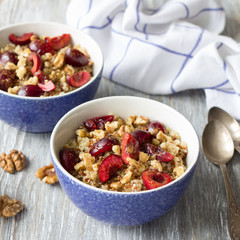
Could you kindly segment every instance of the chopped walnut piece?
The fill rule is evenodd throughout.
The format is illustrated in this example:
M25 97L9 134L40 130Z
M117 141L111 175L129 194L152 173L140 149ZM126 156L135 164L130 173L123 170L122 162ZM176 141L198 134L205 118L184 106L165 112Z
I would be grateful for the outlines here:
M34 34L30 37L30 41L34 41L35 40L40 38L36 35Z
M53 184L57 182L58 182L58 180L53 164L51 163L50 165L39 168L35 174L35 175L38 179L39 177L41 181L49 184Z
M16 168L17 171L19 171L24 168L26 164L26 160L25 157L22 152L21 152L17 150L10 150L12 151L8 154L2 153L0 156L0 164L4 171L8 172L9 173L14 173Z
M145 124L147 124L149 122L149 118L142 116L137 116L134 122L134 124L140 125Z
M25 157L23 153L17 150L11 150L10 154L16 170L19 171L25 167L26 165L26 161Z
M148 154L140 151L139 154L139 161L142 162L147 162L149 158Z
M10 217L14 216L22 210L24 205L22 205L24 204L16 199L11 200L9 196L7 195L2 195L4 196L0 196L0 217Z
M185 170L184 166L178 166L173 169L173 173L178 177L180 177L185 171Z
M61 68L64 64L64 52L59 52L61 53L58 53L55 57L53 61L54 66L58 68Z
M121 149L119 145L113 145L112 148L112 150L115 154L120 155L121 155Z
M15 172L14 165L12 160L9 156L9 154L7 155L4 153L3 152L0 156L0 164L4 171L8 172L9 173L13 173Z
M127 173L122 177L124 178L120 179L120 183L123 184L124 184L130 181L133 174L131 171L127 171Z
M115 182L112 182L110 186L112 188L117 190L121 188L123 186L121 182L119 181Z
M157 160L153 160L152 159L151 164L152 167L160 172L164 171L163 170L162 164L158 161Z

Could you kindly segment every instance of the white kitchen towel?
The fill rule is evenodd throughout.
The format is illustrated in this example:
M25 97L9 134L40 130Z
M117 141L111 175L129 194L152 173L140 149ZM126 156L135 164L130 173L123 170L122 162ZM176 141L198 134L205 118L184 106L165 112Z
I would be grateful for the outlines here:
M189 89L204 89L206 93L207 107L218 106L222 108L238 119L240 118L240 46L236 41L228 37L219 35L223 31L225 24L225 18L224 9L214 0L107 0L71 0L68 7L66 17L68 24L92 36L98 43L102 49L104 56L104 65L103 76L120 84L151 94L170 94Z

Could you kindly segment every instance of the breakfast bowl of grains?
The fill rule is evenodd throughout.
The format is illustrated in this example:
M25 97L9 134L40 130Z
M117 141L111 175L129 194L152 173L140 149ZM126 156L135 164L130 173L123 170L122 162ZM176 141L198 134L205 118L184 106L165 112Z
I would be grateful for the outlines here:
M99 220L116 225L138 225L154 220L169 211L177 202L183 194L192 177L196 167L199 150L199 142L195 130L187 119L174 109L160 102L144 98L128 96L115 96L93 100L76 107L63 116L56 125L51 135L50 146L53 164L62 188L72 202L86 214Z
M103 65L103 57L102 52L95 40L83 32L62 24L50 22L35 22L17 24L6 27L0 29L0 109L0 119L9 124L16 127L21 130L29 132L48 132L52 130L57 122L66 112L82 103L93 99L98 88L102 73Z

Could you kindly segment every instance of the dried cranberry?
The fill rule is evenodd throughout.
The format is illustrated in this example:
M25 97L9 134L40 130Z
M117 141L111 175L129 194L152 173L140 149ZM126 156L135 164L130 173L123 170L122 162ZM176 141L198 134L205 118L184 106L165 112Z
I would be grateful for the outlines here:
M112 150L112 146L117 144L117 140L113 137L112 136L104 138L103 138L98 141L94 144L90 150L90 154L95 157L105 152L111 151Z
M147 127L147 131L154 135L155 136L157 135L159 131L162 131L164 134L164 129L162 124L158 121L152 121L148 123Z
M103 183L105 182L113 176L116 172L122 168L123 164L123 162L120 156L113 154L111 154L103 160L99 168L99 180Z
M129 161L126 159L129 157L133 159L137 159L139 154L139 142L129 133L125 133L122 139L121 144L122 154L122 158L124 162L124 163L129 164Z
M50 80L49 81L44 83L45 84L38 83L38 85L42 90L46 92L53 91L56 87L54 83Z
M64 57L66 65L67 64L69 64L76 67L80 67L88 65L89 59L85 54L76 49L70 48L68 48L65 53Z
M44 82L48 80L47 76L40 70L39 70L35 72L34 75L35 76L39 77L38 78L38 82L42 84L46 83Z
M72 149L68 148L63 148L60 152L59 154L60 160L61 163L64 168L69 172L73 170L75 165L79 162L80 162L80 160L76 151Z
M82 72L78 72L70 76L68 80L69 84L70 85L74 87L80 87L87 83L90 80L91 76L89 72L87 71L80 71Z
M53 37L54 38L49 38L49 37L44 40L48 43L49 43L49 44L54 50L58 50L68 45L71 39L71 38L70 34L62 34L61 36Z
M142 174L142 179L145 186L148 190L157 188L167 184L172 181L172 180L169 174L162 172L163 173L156 171L158 170L145 170Z
M140 145L145 144L143 143L151 142L152 138L153 140L153 135L150 133L146 131L142 130L134 130L131 134L132 136L136 138Z
M148 143L144 144L144 151L147 153L149 153L147 154L151 156L157 153L158 151L158 146Z
M40 70L38 70L34 75L38 77L38 83L39 81L38 85L42 90L46 92L54 90L56 87L52 81L48 79L46 75Z
M16 65L18 62L18 55L16 53L7 51L0 54L0 63L3 67L4 66L9 62L14 63Z
M20 88L18 92L18 95L21 96L39 97L40 96L44 93L42 89L37 85L25 85L21 87Z
M97 129L97 124L93 121L95 120L90 119L84 122L84 124L85 128L89 131L93 131L93 130Z
M37 54L44 55L46 53L51 52L49 53L54 53L54 52L51 46L47 43L39 39L36 39L29 44L29 49L34 52L39 53Z
M17 36L14 34L13 33L9 35L9 39L12 43L20 45L24 45L29 43L30 41L30 39L33 34L33 32L29 32L31 33L26 33L20 36Z
M92 118L87 120L83 123L85 127L88 131L92 131L96 129L104 129L106 121L107 122L112 122L114 119L114 115L106 115L104 116Z
M156 159L163 162L170 162L174 157L173 155L163 150L159 153L157 154L156 155Z
M43 68L43 63L42 59L40 55L34 52L33 51L30 55L29 59L31 60L29 61L33 61L33 66L31 70L32 74L34 75L38 70L42 70Z
M13 71L12 70L2 69L0 71L0 89L4 91L7 91L9 87L12 87L14 81L15 75Z
M147 151L148 155L153 156L151 155L156 155L156 159L160 161L167 162L171 161L174 157L173 155L169 153L164 150L159 146L156 146L152 144L148 143L144 144L144 149L146 153Z

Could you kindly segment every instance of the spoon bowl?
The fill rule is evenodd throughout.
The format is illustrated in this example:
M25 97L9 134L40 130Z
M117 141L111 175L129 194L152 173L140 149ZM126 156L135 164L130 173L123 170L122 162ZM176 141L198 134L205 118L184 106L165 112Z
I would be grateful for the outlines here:
M219 165L223 175L226 192L228 201L229 231L231 238L235 240L240 239L240 209L237 202L232 189L227 171L226 164L232 157L234 153L234 146L232 138L226 127L218 120L211 120L206 126L203 132L202 139L202 147L205 155L208 160L217 165Z
M230 134L233 140L235 149L240 153L240 127L238 122L229 114L225 111L220 108L216 107L213 107L209 110L208 115L208 121L214 120L218 120L226 127Z
M225 164L231 159L234 153L234 147L232 139L230 134L228 131L220 121L214 120L215 121L210 121L206 126L203 133L202 138L202 144L203 150L207 159L214 163L218 165Z

